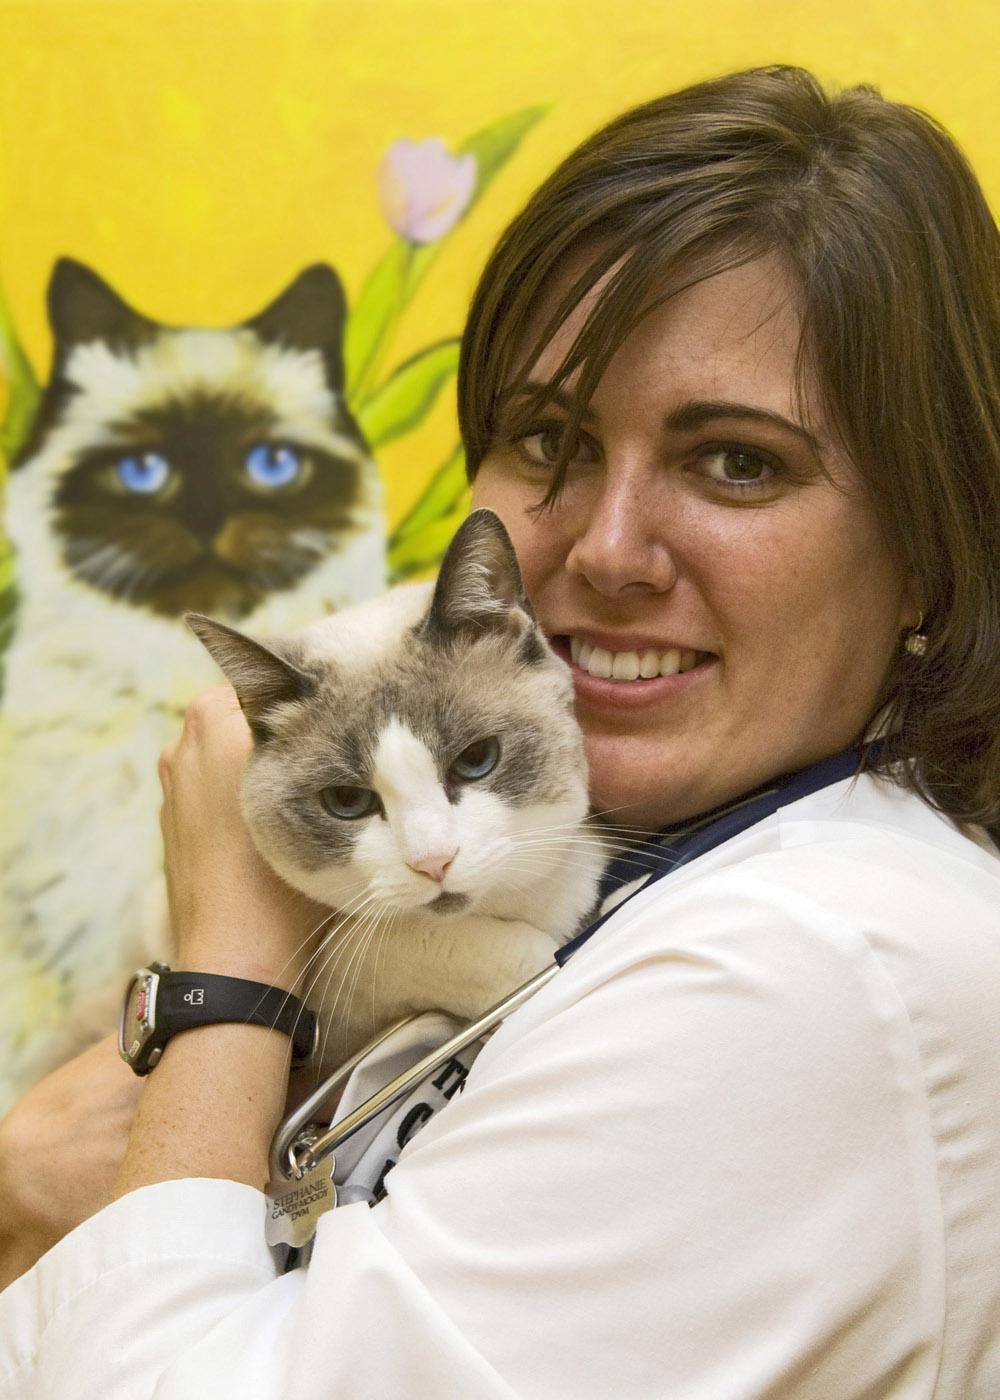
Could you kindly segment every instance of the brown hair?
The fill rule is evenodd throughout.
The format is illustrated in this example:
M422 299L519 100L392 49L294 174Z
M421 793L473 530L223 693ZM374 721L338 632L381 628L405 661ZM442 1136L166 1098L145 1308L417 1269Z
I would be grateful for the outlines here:
M524 390L531 364L573 307L614 268L553 383L579 371L549 502L556 496L583 412L612 355L644 313L684 287L770 251L781 253L801 284L805 306L798 375L812 371L829 418L867 487L885 539L914 580L925 610L926 654L915 658L900 648L887 683L890 731L881 752L867 751L866 765L885 772L898 758L911 757L903 781L958 821L975 821L1000 834L1000 235L975 177L959 149L932 118L862 85L831 96L802 69L775 66L722 77L642 105L604 127L562 162L504 234L485 268L471 307L459 371L459 416L471 477L498 434L501 415L532 414L548 392ZM570 260L582 269L525 355L526 337L547 290Z

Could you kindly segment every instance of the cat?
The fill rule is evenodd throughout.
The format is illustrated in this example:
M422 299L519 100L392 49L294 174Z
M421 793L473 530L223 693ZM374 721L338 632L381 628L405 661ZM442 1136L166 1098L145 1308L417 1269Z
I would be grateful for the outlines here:
M382 591L385 581L385 531L378 469L344 399L344 295L334 270L321 264L304 270L269 307L241 325L222 329L172 328L133 311L95 272L66 258L55 267L48 293L55 359L33 432L8 481L6 527L18 556L18 627L5 658L0 760L5 776L0 844L0 925L4 937L0 1019L0 1108L19 1083L18 1062L63 1020L71 1004L118 969L128 938L152 921L147 899L160 863L156 758L191 696L214 680L211 662L179 619L188 610L206 611L262 631L280 631Z
M328 930L329 945L316 961L307 1001L320 1007L329 1059L340 1061L398 1017L437 1008L464 1019L477 1015L540 970L593 913L609 848L605 834L588 815L587 774L568 665L551 650L532 615L509 536L492 511L472 512L454 536L435 584L409 584L301 630L261 642L204 615L186 619L234 687L254 738L242 785L242 810L259 852L286 882L337 913Z
M240 790L243 815L260 854L286 882L331 910L302 995L319 1014L321 1061L326 1070L350 1057L378 1032L404 1016L435 1008L462 1019L475 1017L550 963L555 950L586 925L596 908L601 875L614 848L610 830L589 815L586 766L568 666L547 644L532 615L509 536L492 511L472 512L454 536L436 582L406 584L297 631L258 640L218 620L191 612L186 620L235 689L254 740ZM149 902L157 916L133 939L118 974L47 1047L54 1064L108 1032L114 1022L127 975L135 966L173 953L161 879Z

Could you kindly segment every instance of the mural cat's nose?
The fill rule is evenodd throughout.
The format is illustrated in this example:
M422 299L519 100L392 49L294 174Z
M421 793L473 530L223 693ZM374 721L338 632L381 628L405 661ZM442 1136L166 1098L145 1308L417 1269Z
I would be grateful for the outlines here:
M438 883L442 883L446 873L457 852L457 846L449 852L435 852L407 861L408 866L415 871L427 874Z

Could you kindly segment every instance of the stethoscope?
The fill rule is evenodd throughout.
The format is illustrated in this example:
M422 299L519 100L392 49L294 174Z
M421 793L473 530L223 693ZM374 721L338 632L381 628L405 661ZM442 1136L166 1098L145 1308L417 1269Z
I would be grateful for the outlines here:
M485 1039L561 969L555 961L440 1045L396 1076L356 1108L325 1128L316 1118L326 1103L343 1089L355 1067L399 1030L420 1017L409 1016L392 1024L329 1075L302 1104L282 1121L272 1141L269 1163L272 1180L299 1180L384 1110L399 1100L446 1062L477 1041Z

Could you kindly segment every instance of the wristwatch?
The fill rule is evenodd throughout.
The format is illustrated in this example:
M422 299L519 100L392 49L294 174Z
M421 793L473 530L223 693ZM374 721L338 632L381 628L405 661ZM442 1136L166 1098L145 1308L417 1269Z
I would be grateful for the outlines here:
M135 972L126 989L119 1027L118 1048L121 1056L137 1075L144 1076L157 1064L169 1039L182 1030L230 1021L278 1029L292 1039L292 1063L295 1068L312 1058L318 1039L318 1019L297 997L276 987L244 979L187 971L175 972L162 962L153 962Z

